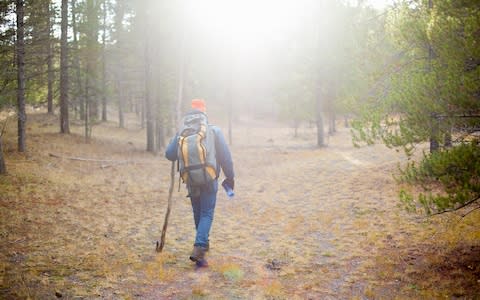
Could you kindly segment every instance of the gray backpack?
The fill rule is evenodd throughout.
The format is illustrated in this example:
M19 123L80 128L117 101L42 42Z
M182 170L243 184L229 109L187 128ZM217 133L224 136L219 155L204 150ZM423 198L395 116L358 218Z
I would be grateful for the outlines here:
M201 112L195 111L184 116L179 133L178 146L178 170L183 181L187 186L191 195L193 190L198 190L199 187L206 186L217 178L217 165L215 149L215 134L213 130L208 124L207 116Z

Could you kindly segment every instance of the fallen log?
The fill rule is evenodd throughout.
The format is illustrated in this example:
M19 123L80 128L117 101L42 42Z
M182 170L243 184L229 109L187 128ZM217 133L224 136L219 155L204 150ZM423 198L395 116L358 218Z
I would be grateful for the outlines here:
M49 153L49 156L61 159L73 160L78 161L90 162L103 163L100 168L107 168L115 165L126 164L149 164L152 162L141 162L130 160L116 160L102 159L98 159L79 157L63 156L51 153Z

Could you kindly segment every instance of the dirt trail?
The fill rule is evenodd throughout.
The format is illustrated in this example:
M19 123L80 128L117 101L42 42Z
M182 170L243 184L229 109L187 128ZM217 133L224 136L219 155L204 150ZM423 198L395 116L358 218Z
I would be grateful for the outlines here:
M238 255L247 257L249 265L264 266L271 269L272 260L280 264L276 276L287 279L285 288L288 294L293 295L297 292L301 298L330 296L336 298L343 294L347 298L353 295L361 295L363 286L352 286L348 281L356 282L355 272L359 264L367 258L363 241L370 232L386 237L389 231L385 229L386 219L380 216L395 203L384 204L396 196L390 172L397 161L403 158L399 155L393 155L381 147L372 147L359 150L349 147L348 131L344 130L331 139L328 148L316 150L302 150L302 147L275 147L258 150L256 158L243 160L241 152L237 154L240 168L238 198L235 203L232 212L239 208L249 217L241 223L241 231L243 237L238 243ZM239 222L233 214L232 220L224 225L222 216L218 217L217 222L222 224L222 231L216 231L214 236L223 236L228 232L234 231Z
M7 163L12 176L0 181L2 192L0 212L0 260L1 296L8 298L52 298L57 293L64 298L155 299L301 299L393 298L399 295L412 298L428 295L439 296L448 288L411 288L413 279L402 275L405 270L416 276L415 264L405 263L403 256L423 245L434 242L432 235L443 231L439 221L420 220L398 208L398 189L391 175L399 162L406 161L403 155L379 145L358 149L352 147L347 128L328 139L328 147L315 149L313 129L304 129L295 140L290 129L271 127L241 127L234 131L235 143L232 149L237 177L235 199L230 201L220 190L211 237L210 266L207 270L195 270L188 258L194 235L191 208L183 187L180 193L174 191L174 201L164 254L154 253L155 242L159 237L166 207L170 163L160 155L156 156L143 152L142 131L116 129L113 123L95 127L96 140L86 145L80 135L64 136L54 133L56 121L43 116L33 120L30 136L31 153L26 157L9 154ZM105 163L78 161L50 157L49 152L67 157L72 156L114 160L122 163ZM14 133L10 133L6 148L14 148ZM81 134L82 127L72 127Z

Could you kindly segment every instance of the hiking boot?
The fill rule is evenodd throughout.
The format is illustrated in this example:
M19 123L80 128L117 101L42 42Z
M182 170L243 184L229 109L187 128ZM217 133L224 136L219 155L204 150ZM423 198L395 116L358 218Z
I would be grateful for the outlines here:
M205 259L205 254L207 250L207 248L199 246L194 246L192 253L189 258L193 261L198 263L204 261Z
M206 259L202 259L201 261L197 261L196 263L196 267L199 268L208 267L208 263Z

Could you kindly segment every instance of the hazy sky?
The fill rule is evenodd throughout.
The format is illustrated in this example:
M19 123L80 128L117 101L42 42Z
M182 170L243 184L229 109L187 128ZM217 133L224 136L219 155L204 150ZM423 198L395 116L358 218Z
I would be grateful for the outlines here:
M377 8L382 9L389 5L393 3L393 0L367 0L368 3Z

